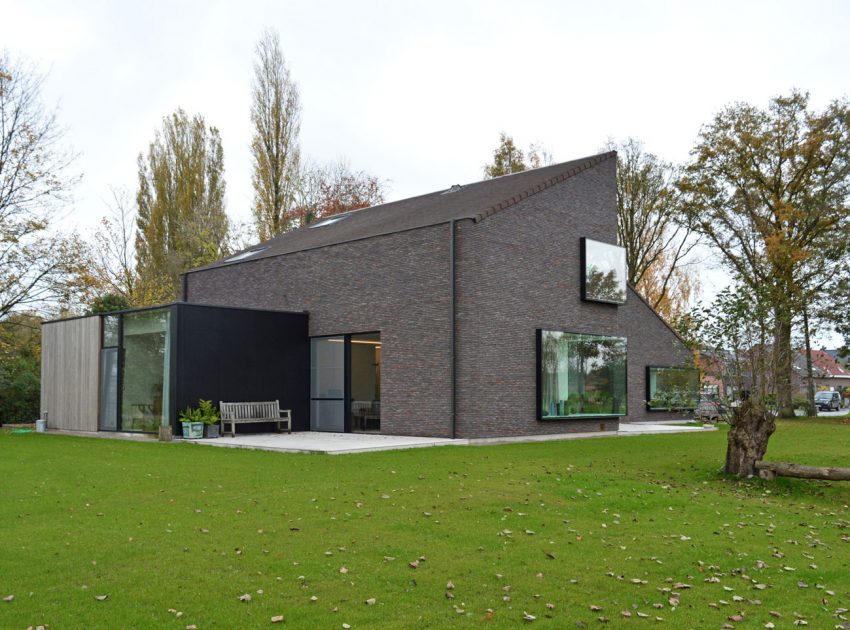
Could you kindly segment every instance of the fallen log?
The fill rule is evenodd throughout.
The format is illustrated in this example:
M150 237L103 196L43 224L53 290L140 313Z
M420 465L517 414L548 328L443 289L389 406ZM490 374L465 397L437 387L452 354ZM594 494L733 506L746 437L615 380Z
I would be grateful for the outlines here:
M755 468L759 471L759 475L762 479L769 480L773 480L776 476L780 476L813 479L819 479L841 481L850 481L850 468L808 466L791 463L759 461L755 463Z

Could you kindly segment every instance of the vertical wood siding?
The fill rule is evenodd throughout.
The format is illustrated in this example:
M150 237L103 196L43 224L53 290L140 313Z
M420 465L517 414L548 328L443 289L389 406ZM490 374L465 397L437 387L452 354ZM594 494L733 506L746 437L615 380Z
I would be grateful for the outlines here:
M49 428L71 430L96 431L98 426L99 362L100 340L100 317L94 316L85 318L49 323L42 326L41 406L42 418L47 411Z

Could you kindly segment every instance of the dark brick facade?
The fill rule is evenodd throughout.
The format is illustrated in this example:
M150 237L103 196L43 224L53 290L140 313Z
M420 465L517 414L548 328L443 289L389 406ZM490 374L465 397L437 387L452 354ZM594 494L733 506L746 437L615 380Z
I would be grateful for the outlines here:
M661 419L663 414L647 414L645 407L645 365L678 365L688 357L684 347L650 308L631 292L624 307L581 302L580 296L579 240L582 236L608 242L616 242L615 159L609 159L476 222L465 218L455 224L456 264L456 437L483 437L616 429L617 421L536 421L536 328L628 337L628 420ZM187 275L187 301L201 303L309 312L311 336L378 331L382 334L381 431L387 434L451 437L451 326L450 223L432 226L194 272Z

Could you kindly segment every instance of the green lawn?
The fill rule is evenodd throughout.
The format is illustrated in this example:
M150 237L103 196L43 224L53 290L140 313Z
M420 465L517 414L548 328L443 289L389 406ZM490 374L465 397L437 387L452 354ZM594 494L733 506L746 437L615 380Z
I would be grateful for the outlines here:
M832 628L841 623L834 611L850 606L850 484L795 480L735 482L718 474L725 450L724 430L713 433L651 436L479 447L447 447L343 456L296 455L195 446L0 432L0 597L15 596L11 602L0 602L0 629L47 625L51 628L238 628L271 626L271 617L284 614L284 626L306 628L393 628L461 626L516 627L527 613L536 617L533 627L602 627L598 617L610 618L609 627L646 624L680 628L792 626L798 615L814 628ZM831 419L782 422L771 442L769 459L850 466L850 425Z

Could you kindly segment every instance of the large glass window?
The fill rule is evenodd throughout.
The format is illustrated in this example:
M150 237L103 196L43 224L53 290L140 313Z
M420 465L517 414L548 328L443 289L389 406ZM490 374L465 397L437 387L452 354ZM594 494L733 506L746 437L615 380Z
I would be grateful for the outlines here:
M647 370L647 408L651 411L692 410L696 408L699 397L700 381L699 370L695 368L677 367L655 367L649 366Z
M618 246L589 239L583 237L581 241L583 270L582 271L582 299L617 304L623 304L626 300L626 256L625 249Z
M585 417L621 416L626 414L626 338L618 337L579 334L556 331L538 331L539 419L555 419Z
M168 424L170 368L170 309L165 309L124 313L122 324L121 404L122 426L123 431L155 432L161 424Z

